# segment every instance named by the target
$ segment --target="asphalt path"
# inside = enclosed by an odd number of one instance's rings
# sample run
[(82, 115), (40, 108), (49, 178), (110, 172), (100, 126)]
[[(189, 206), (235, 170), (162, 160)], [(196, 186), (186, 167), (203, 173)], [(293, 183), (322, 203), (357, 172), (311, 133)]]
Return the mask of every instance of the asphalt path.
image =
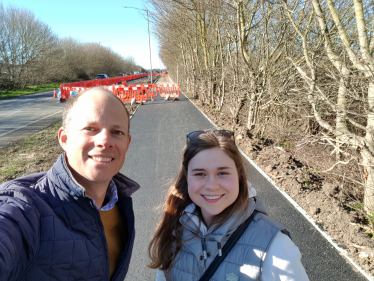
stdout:
[[(130, 268), (126, 280), (155, 280), (156, 270), (150, 269), (145, 266), (150, 262), (147, 253), (149, 243), (160, 218), (160, 211), (159, 207), (164, 201), (168, 183), (178, 173), (181, 157), (181, 153), (186, 141), (186, 134), (194, 130), (215, 128), (194, 105), (186, 97), (182, 96), (178, 101), (165, 101), (159, 98), (152, 102), (148, 102), (144, 105), (139, 106), (131, 121), (131, 129), (132, 141), (126, 157), (126, 161), (121, 172), (138, 182), (142, 186), (133, 196), (134, 209), (136, 220), (136, 238)], [(313, 226), (310, 222), (306, 220), (284, 196), (278, 191), (249, 163), (248, 176), (252, 184), (256, 189), (259, 197), (263, 199), (269, 210), (270, 217), (282, 224), (290, 231), (294, 242), (299, 248), (302, 255), (302, 261), (310, 280), (319, 280), (361, 281), (368, 280), (353, 269), (350, 263), (340, 256), (338, 252)]]
[(39, 131), (49, 125), (60, 120), (61, 120), (62, 111), (64, 104), (59, 102), (56, 98), (53, 98), (53, 90), (40, 93), (32, 94), (19, 97), (0, 100), (0, 148), (3, 148), (15, 141), (26, 137)]

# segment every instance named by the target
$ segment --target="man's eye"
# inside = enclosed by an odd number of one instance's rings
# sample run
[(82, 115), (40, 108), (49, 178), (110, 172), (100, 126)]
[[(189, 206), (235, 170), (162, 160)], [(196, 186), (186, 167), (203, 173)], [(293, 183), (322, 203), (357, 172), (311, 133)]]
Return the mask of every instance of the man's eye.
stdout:
[(85, 130), (88, 131), (93, 131), (95, 130), (91, 127), (86, 127)]
[(115, 131), (114, 134), (119, 135), (123, 135), (125, 134), (121, 131)]

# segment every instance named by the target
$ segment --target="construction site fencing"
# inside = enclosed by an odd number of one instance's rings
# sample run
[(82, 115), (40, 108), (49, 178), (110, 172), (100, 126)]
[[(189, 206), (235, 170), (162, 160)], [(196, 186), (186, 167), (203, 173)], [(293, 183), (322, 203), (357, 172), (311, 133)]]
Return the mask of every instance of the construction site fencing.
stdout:
[(180, 96), (180, 87), (176, 84), (163, 84), (159, 85), (160, 96), (166, 98), (166, 97), (173, 98), (179, 98)]
[[(136, 79), (149, 76), (151, 75), (147, 73), (145, 74), (141, 74), (122, 76), (110, 78), (101, 79), (93, 80), (82, 81), (70, 83), (60, 85), (59, 89), (54, 96), (60, 100), (63, 99), (65, 100), (70, 98), (74, 94), (75, 90), (72, 88), (79, 89), (83, 88), (85, 89), (97, 86), (103, 86), (115, 84), (121, 84), (127, 87), (127, 81)], [(166, 75), (161, 73), (154, 73), (153, 76), (160, 75)]]
[[(138, 75), (132, 75), (110, 78), (77, 82), (65, 84), (61, 85), (59, 89), (55, 90), (54, 96), (61, 101), (68, 99), (77, 93), (96, 86), (101, 86), (114, 94), (124, 102), (144, 102), (151, 98), (155, 98), (159, 95), (162, 97), (169, 95), (170, 98), (179, 98), (180, 94), (180, 90), (178, 84), (163, 84), (159, 86), (152, 84), (144, 84), (130, 85), (128, 86), (126, 81), (135, 79), (147, 76), (149, 74), (140, 74)], [(167, 75), (167, 73), (156, 73), (152, 75)]]

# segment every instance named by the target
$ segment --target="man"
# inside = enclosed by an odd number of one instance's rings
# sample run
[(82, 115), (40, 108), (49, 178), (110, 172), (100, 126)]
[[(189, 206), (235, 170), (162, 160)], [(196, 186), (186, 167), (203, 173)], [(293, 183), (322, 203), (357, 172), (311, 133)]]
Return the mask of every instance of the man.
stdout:
[(128, 113), (122, 102), (110, 92), (102, 88), (93, 88), (76, 95), (67, 101), (63, 114), (63, 125), (58, 134), (60, 144), (65, 151), (49, 171), (28, 176), (4, 183), (0, 187), (0, 280), (124, 280), (128, 270), (134, 239), (134, 218), (131, 194), (138, 189), (139, 185), (119, 172), (124, 163), (131, 140), (129, 133), (130, 122)]

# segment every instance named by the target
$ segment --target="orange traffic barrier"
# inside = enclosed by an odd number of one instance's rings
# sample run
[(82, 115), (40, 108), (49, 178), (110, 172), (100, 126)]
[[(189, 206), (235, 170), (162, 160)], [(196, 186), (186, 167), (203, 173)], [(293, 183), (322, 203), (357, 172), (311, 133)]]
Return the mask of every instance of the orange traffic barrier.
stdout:
[[(124, 102), (131, 102), (134, 98), (136, 102), (145, 102), (150, 98), (154, 98), (159, 95), (162, 97), (179, 98), (180, 94), (180, 87), (176, 84), (162, 84), (158, 86), (154, 84), (140, 84), (127, 86), (126, 80), (132, 80), (146, 75), (148, 74), (142, 74), (140, 75), (133, 75), (118, 77), (95, 80), (84, 81), (64, 84), (60, 86), (60, 88), (54, 91), (54, 97), (57, 97), (60, 101), (68, 99), (78, 93), (94, 86), (101, 86), (114, 94)], [(153, 74), (157, 76), (161, 74)]]
[[(115, 84), (119, 84), (126, 87), (127, 85), (127, 81), (130, 80), (137, 79), (139, 78), (148, 76), (150, 74), (139, 74), (135, 75), (131, 75), (115, 77), (102, 79), (83, 81), (71, 83), (64, 84), (60, 85), (60, 92), (53, 95), (55, 96), (60, 100), (65, 100), (69, 98), (75, 94), (73, 89), (71, 88), (77, 88), (81, 89), (82, 88), (86, 89), (91, 87), (100, 86), (105, 86)], [(161, 74), (155, 73), (152, 75), (159, 75)]]
[(179, 98), (180, 96), (180, 89), (178, 85), (176, 84), (163, 84), (159, 85), (160, 92), (160, 96), (162, 97), (166, 97), (168, 94), (169, 96), (169, 98)]
[(157, 85), (153, 84), (147, 84), (148, 90), (148, 92), (147, 93), (149, 98), (156, 98), (159, 94), (160, 90), (159, 92), (159, 87)]
[(147, 96), (148, 88), (143, 85), (137, 85), (133, 86), (130, 86), (128, 91), (130, 92), (131, 98), (135, 98), (135, 101), (138, 102), (144, 102), (148, 100), (148, 94)]

